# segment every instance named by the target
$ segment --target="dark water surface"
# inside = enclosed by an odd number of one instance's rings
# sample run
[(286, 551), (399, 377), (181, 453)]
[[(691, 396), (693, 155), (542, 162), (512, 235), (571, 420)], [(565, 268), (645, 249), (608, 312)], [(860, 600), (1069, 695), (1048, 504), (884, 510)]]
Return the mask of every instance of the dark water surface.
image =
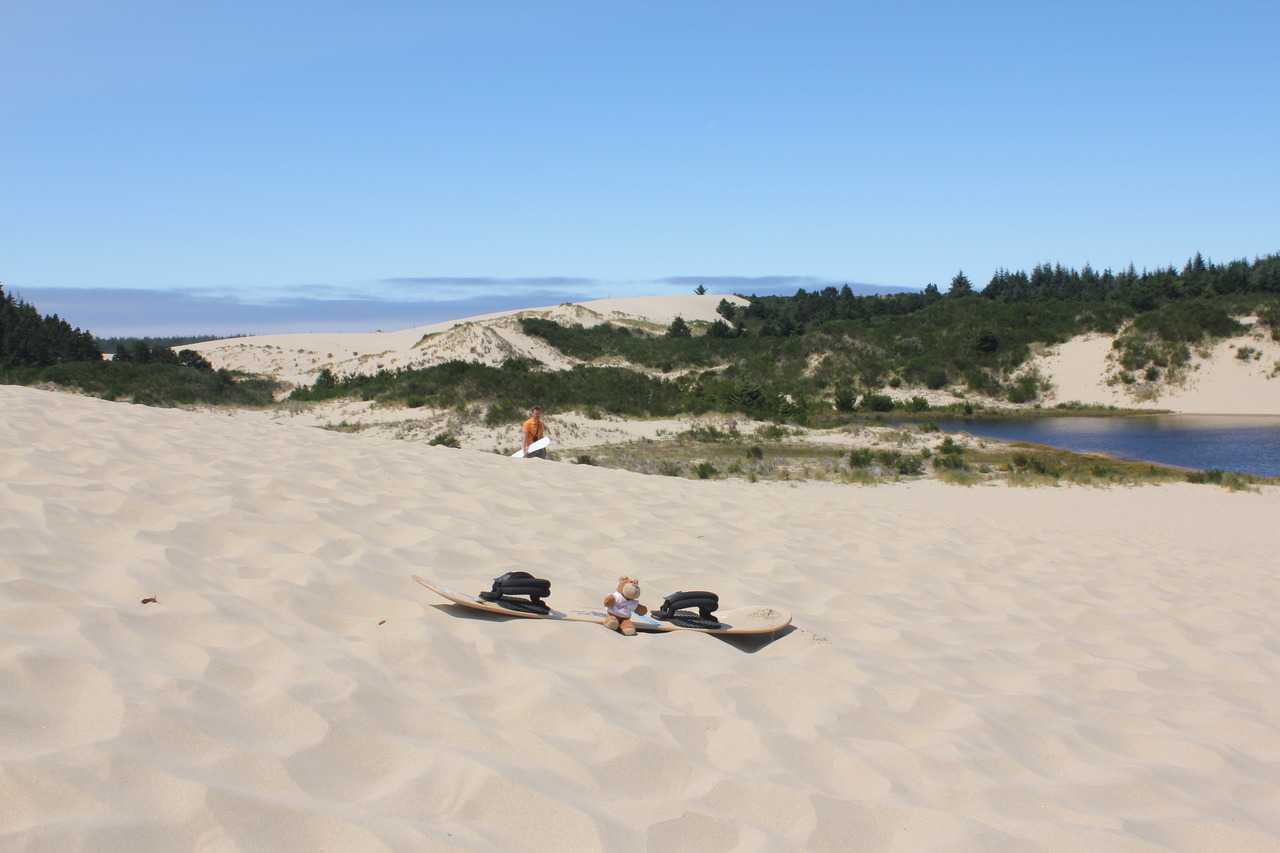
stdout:
[(1058, 417), (998, 420), (960, 420), (934, 421), (941, 429), (1008, 441), (1023, 441), (1081, 453), (1102, 453), (1122, 458), (1201, 470), (1218, 469), (1280, 478), (1280, 417), (1262, 417), (1199, 415), (1159, 415), (1126, 417)]

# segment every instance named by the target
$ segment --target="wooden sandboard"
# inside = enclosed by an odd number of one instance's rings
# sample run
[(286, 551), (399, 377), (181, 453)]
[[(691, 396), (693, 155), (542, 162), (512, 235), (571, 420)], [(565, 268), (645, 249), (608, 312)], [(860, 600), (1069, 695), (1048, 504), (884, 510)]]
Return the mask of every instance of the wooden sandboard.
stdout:
[[(649, 615), (632, 617), (632, 622), (638, 630), (650, 632), (665, 632), (685, 630), (716, 634), (764, 634), (780, 630), (791, 624), (791, 613), (767, 605), (732, 609), (715, 613), (721, 625), (715, 628), (701, 626), (697, 617), (684, 619), (679, 616), (669, 621), (655, 619)], [(518, 599), (491, 601), (440, 586), (413, 575), (413, 580), (455, 604), (495, 614), (552, 620), (604, 623), (609, 616), (603, 609), (589, 610), (560, 610), (553, 607), (544, 612), (528, 607), (529, 602)]]
[[(512, 599), (489, 601), (466, 593), (460, 592), (428, 582), (417, 575), (411, 577), (418, 583), (456, 604), (490, 613), (531, 618), (595, 622), (603, 624), (608, 615), (602, 610), (591, 611), (581, 610), (564, 611), (551, 608), (545, 612), (530, 608), (528, 600)], [(521, 604), (525, 605), (527, 609), (522, 609)]]

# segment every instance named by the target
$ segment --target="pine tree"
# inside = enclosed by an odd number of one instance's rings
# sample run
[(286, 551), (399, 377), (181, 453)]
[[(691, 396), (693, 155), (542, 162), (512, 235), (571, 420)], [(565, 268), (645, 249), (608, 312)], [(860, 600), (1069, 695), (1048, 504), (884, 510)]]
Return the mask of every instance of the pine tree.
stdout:
[(22, 300), (4, 292), (0, 286), (0, 366), (44, 367), (66, 362), (101, 360), (101, 354), (95, 345), (91, 334), (72, 327), (56, 315), (42, 317), (35, 308)]
[(956, 297), (970, 295), (974, 292), (972, 284), (963, 271), (959, 271), (956, 276), (952, 279), (949, 287), (948, 296)]

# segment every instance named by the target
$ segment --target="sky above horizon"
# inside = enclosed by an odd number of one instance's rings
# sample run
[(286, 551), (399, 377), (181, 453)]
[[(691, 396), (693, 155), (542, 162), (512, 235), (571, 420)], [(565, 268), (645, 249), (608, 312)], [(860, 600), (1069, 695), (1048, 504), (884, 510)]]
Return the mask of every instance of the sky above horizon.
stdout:
[(1100, 269), (1179, 267), (1197, 251), (1216, 263), (1279, 252), (1280, 51), (1274, 50), (1280, 3), (1233, 0), (1206, 2), (837, 2), (833, 0), (474, 0), (454, 2), (7, 0), (0, 9), (0, 287), (99, 336), (393, 330), (495, 311), (598, 298), (711, 291), (762, 295), (846, 284), (917, 290), (963, 271), (980, 288), (998, 268), (1029, 269), (1041, 262)]

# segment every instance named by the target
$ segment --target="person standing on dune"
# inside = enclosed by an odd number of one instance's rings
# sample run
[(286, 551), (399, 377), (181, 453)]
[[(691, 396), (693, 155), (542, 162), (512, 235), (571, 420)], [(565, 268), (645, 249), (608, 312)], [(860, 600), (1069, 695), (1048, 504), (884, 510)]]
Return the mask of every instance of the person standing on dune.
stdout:
[(541, 410), (540, 406), (534, 406), (531, 411), (531, 417), (524, 422), (522, 429), (522, 448), (525, 458), (533, 457), (547, 459), (547, 452), (544, 448), (531, 452), (527, 449), (534, 442), (546, 437), (546, 426), (541, 416)]

